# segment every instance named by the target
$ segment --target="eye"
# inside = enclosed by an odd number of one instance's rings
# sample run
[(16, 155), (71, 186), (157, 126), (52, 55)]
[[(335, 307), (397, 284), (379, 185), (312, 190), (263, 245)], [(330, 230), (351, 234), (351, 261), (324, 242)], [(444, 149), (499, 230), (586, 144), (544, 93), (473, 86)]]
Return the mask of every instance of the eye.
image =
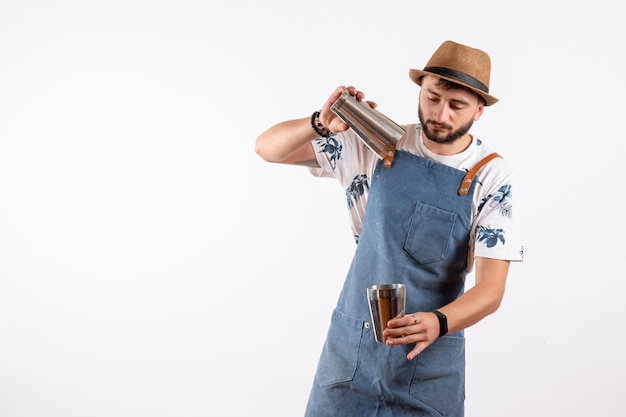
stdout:
[(460, 111), (464, 110), (467, 106), (467, 104), (462, 102), (455, 101), (451, 101), (449, 105), (452, 110), (456, 111)]

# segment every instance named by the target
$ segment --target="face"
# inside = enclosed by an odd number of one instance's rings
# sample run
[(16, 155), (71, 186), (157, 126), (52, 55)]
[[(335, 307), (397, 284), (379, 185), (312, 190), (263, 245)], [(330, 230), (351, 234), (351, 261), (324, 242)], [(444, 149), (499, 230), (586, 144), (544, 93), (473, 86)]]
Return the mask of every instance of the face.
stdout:
[(484, 109), (484, 103), (472, 92), (464, 88), (457, 88), (446, 90), (437, 85), (439, 78), (431, 76), (425, 76), (422, 81), (419, 102), (418, 114), (425, 137), (438, 144), (451, 144), (463, 137), (468, 133), (474, 121), (479, 119)]

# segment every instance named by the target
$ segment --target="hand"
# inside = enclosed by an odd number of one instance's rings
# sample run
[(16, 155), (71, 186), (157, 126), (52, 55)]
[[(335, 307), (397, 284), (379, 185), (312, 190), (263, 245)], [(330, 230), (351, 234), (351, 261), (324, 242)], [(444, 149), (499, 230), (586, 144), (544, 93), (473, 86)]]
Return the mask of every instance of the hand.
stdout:
[(439, 335), (439, 321), (437, 317), (434, 313), (426, 312), (416, 312), (397, 319), (393, 319), (388, 322), (388, 326), (382, 334), (386, 339), (387, 346), (403, 345), (415, 343), (414, 349), (407, 355), (407, 359), (411, 360), (414, 358), (437, 339)]
[[(365, 96), (363, 92), (359, 91), (353, 86), (346, 87), (340, 86), (333, 92), (323, 107), (320, 114), (319, 120), (326, 128), (332, 132), (339, 132), (347, 130), (349, 126), (331, 110), (332, 106), (345, 90), (348, 89), (349, 93), (357, 98), (357, 100), (363, 100)], [(372, 108), (376, 108), (377, 104), (372, 101), (366, 101)]]

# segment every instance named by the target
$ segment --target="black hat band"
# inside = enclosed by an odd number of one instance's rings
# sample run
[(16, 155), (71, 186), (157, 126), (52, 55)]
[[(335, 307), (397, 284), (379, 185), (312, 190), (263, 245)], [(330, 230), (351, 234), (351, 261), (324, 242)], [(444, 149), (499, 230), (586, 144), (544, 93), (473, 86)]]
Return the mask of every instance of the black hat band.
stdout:
[(447, 68), (441, 67), (425, 67), (422, 71), (433, 73), (445, 77), (454, 79), (486, 93), (489, 94), (489, 88), (479, 80), (465, 73), (455, 70)]

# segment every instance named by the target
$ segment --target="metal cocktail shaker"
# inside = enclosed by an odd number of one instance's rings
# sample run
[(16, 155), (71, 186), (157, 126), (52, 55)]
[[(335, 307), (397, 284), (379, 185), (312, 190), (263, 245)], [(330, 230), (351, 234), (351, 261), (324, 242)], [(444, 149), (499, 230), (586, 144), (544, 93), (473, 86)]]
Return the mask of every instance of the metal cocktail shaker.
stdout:
[(333, 103), (331, 110), (347, 124), (351, 128), (355, 131), (368, 148), (378, 155), (383, 161), (383, 166), (387, 168), (391, 166), (396, 148), (396, 144), (400, 138), (404, 135), (405, 129), (386, 116), (370, 106), (367, 102), (358, 100), (346, 89), (338, 99)]

